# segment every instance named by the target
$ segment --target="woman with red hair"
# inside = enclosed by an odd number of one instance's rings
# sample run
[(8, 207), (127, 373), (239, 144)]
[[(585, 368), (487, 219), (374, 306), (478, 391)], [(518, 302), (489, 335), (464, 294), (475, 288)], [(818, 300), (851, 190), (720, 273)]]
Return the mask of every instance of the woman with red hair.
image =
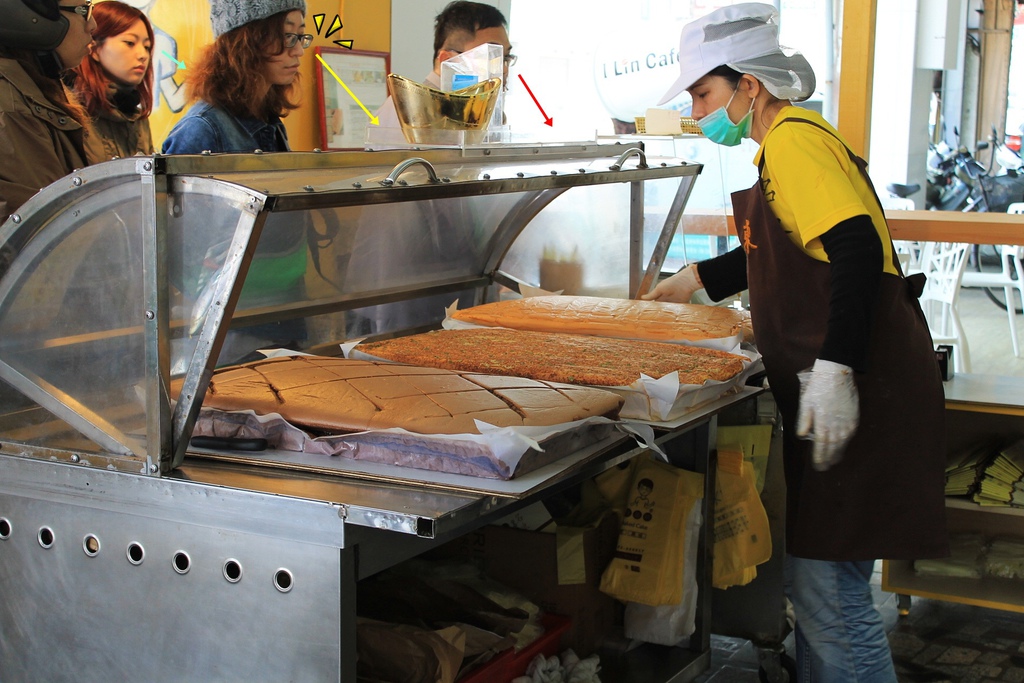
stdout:
[(300, 59), (314, 38), (305, 32), (305, 0), (211, 0), (211, 19), (216, 39), (188, 71), (189, 97), (195, 101), (186, 116), (179, 120), (165, 141), (162, 150), (166, 154), (192, 154), (206, 151), (217, 152), (290, 151), (287, 135), (281, 118), (298, 107), (297, 92)]
[(74, 71), (75, 91), (92, 119), (93, 132), (86, 139), (86, 152), (90, 165), (118, 157), (127, 157), (154, 152), (148, 118), (153, 106), (153, 77), (152, 54), (154, 35), (147, 17), (140, 10), (117, 0), (109, 0), (93, 6), (93, 16), (97, 25), (89, 55)]

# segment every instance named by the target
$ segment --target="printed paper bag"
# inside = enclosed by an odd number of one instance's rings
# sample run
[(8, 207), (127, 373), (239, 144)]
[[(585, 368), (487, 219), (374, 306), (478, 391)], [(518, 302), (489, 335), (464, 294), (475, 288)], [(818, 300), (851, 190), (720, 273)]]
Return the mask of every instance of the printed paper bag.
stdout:
[(703, 479), (701, 475), (676, 468), (648, 457), (640, 460), (636, 467), (615, 555), (603, 574), (600, 588), (605, 593), (623, 601), (653, 606), (678, 604), (682, 601), (683, 583), (682, 579), (686, 518), (695, 500), (702, 497)]

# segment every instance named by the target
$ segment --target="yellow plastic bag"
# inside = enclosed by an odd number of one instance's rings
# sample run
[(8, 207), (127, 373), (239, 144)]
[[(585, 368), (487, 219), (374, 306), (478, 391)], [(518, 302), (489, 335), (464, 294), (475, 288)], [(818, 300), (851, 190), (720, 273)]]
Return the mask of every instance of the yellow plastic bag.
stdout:
[(717, 436), (717, 450), (742, 450), (744, 457), (753, 467), (757, 493), (762, 493), (772, 436), (773, 424), (758, 424), (755, 425), (719, 426)]
[(742, 570), (734, 574), (725, 576), (718, 577), (713, 587), (720, 589), (725, 589), (734, 586), (741, 586), (750, 583), (757, 575), (756, 567), (747, 567)]
[(772, 547), (767, 515), (756, 491), (753, 468), (743, 457), (743, 451), (726, 449), (718, 451), (718, 464), (716, 482), (716, 497), (714, 509), (714, 551), (712, 585), (718, 589), (750, 582), (756, 575), (756, 571), (745, 571), (765, 562), (771, 557)]
[(693, 502), (703, 497), (703, 476), (646, 457), (638, 460), (631, 485), (615, 556), (603, 573), (600, 588), (605, 593), (623, 601), (653, 606), (678, 604), (682, 601), (683, 583), (681, 579), (683, 570), (686, 517), (694, 507)]

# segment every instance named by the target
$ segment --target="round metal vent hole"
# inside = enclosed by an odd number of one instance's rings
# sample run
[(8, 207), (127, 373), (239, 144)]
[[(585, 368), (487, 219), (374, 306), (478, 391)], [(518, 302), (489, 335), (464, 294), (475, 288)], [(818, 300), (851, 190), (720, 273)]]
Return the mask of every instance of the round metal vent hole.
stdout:
[(0, 540), (6, 540), (10, 538), (12, 531), (12, 526), (9, 520), (5, 518), (0, 518)]
[(92, 534), (87, 534), (83, 540), (83, 549), (86, 555), (90, 557), (94, 557), (99, 554), (100, 546), (99, 538)]
[(223, 575), (226, 580), (231, 583), (236, 583), (240, 581), (242, 577), (242, 568), (239, 562), (234, 559), (229, 559), (225, 561), (222, 569)]
[(280, 592), (285, 593), (291, 591), (293, 584), (293, 577), (291, 572), (286, 569), (278, 569), (274, 576), (274, 585)]
[(130, 563), (137, 566), (142, 564), (145, 554), (143, 546), (136, 542), (128, 544), (127, 551), (127, 558)]
[(39, 544), (44, 548), (48, 549), (52, 547), (54, 543), (54, 531), (48, 527), (41, 527), (37, 535)]
[(190, 570), (191, 562), (189, 555), (183, 551), (177, 551), (173, 557), (173, 566), (175, 571), (179, 574), (184, 575)]

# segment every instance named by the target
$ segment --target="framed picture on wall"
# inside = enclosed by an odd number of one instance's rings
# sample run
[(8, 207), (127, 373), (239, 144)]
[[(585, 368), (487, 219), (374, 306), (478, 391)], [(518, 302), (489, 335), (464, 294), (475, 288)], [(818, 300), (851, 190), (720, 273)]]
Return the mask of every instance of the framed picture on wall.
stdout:
[[(389, 72), (389, 54), (382, 52), (358, 51), (339, 48), (317, 47), (315, 52), (323, 61), (317, 60), (317, 81), (322, 150), (362, 150), (371, 118), (388, 97), (386, 78)], [(325, 62), (334, 73), (327, 70)]]

